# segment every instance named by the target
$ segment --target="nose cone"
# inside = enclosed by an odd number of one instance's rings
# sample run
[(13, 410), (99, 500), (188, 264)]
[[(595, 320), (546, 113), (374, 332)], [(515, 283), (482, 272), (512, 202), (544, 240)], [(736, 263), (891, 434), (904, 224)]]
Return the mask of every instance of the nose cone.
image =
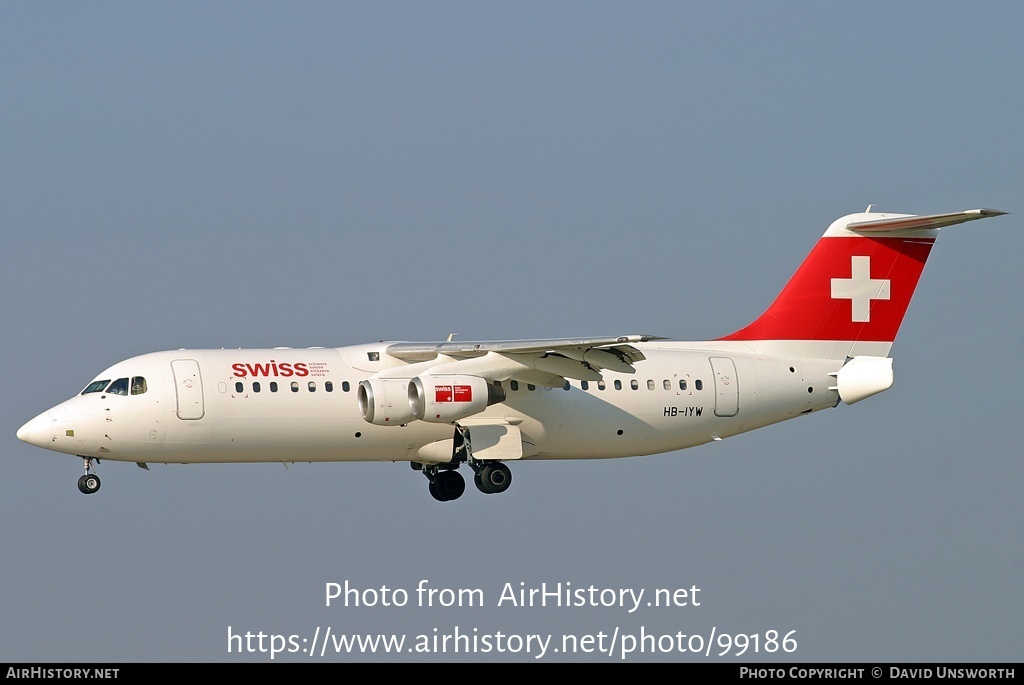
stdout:
[(49, 447), (52, 440), (52, 430), (51, 432), (52, 421), (49, 412), (44, 412), (31, 420), (21, 427), (17, 432), (17, 438), (32, 445), (45, 448)]

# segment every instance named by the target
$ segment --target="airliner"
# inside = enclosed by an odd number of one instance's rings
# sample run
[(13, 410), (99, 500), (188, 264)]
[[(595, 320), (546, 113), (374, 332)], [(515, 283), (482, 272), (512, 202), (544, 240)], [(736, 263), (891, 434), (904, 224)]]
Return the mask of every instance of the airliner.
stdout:
[(831, 224), (767, 310), (747, 326), (714, 340), (687, 342), (640, 334), (572, 338), (492, 341), (382, 342), (332, 348), (182, 349), (144, 354), (115, 364), (95, 377), (80, 393), (33, 418), (18, 430), (16, 437), (29, 444), (82, 458), (85, 472), (77, 481), (81, 493), (94, 494), (101, 485), (95, 469), (103, 460), (132, 462), (147, 470), (150, 463), (352, 462), (357, 461), (407, 462), (427, 479), (430, 496), (441, 502), (458, 500), (467, 489), (463, 473), (471, 472), (476, 489), (484, 494), (504, 493), (512, 483), (511, 463), (527, 460), (619, 458), (663, 453), (701, 445), (839, 405), (857, 403), (893, 386), (891, 349), (940, 228), (1007, 213), (987, 208), (931, 215), (880, 213), (869, 206), (865, 212), (846, 215)]

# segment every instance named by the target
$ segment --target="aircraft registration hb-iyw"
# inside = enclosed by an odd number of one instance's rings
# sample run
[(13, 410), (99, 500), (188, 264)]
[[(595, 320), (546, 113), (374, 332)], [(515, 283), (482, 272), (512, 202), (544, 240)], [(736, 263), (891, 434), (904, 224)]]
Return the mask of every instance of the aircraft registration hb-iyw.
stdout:
[(519, 460), (611, 458), (664, 453), (707, 443), (844, 403), (852, 404), (889, 388), (893, 381), (891, 347), (940, 228), (1006, 213), (984, 209), (924, 216), (872, 212), (844, 216), (830, 226), (764, 314), (732, 334), (711, 341), (681, 342), (645, 335), (475, 342), (384, 342), (335, 348), (176, 350), (140, 355), (109, 367), (72, 398), (38, 415), (19, 429), (17, 437), (33, 445), (83, 458), (85, 471), (78, 484), (81, 493), (95, 493), (101, 485), (92, 465), (102, 460), (153, 463), (406, 461), (428, 478), (430, 495), (441, 502), (459, 498), (467, 488), (459, 467), (473, 470), (475, 486), (483, 493), (503, 493), (512, 482), (508, 463)]

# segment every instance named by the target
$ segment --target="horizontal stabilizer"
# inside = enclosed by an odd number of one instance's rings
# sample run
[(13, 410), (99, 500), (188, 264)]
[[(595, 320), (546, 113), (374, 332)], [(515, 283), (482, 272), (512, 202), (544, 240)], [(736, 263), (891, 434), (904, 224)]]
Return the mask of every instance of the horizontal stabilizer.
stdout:
[(885, 232), (912, 229), (935, 229), (979, 219), (1004, 215), (1008, 212), (989, 209), (975, 209), (954, 213), (914, 216), (898, 215), (894, 217), (847, 223), (845, 228), (852, 231), (861, 232)]

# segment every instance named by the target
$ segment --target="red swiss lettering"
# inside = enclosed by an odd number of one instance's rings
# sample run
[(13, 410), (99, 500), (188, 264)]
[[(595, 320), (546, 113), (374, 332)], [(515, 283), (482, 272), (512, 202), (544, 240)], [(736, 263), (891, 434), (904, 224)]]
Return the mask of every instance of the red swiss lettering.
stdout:
[(268, 363), (232, 363), (231, 368), (235, 377), (244, 377), (248, 376), (259, 377), (279, 376), (286, 377), (295, 376), (304, 377), (310, 375), (309, 365), (303, 362), (293, 363), (280, 363), (272, 360)]

